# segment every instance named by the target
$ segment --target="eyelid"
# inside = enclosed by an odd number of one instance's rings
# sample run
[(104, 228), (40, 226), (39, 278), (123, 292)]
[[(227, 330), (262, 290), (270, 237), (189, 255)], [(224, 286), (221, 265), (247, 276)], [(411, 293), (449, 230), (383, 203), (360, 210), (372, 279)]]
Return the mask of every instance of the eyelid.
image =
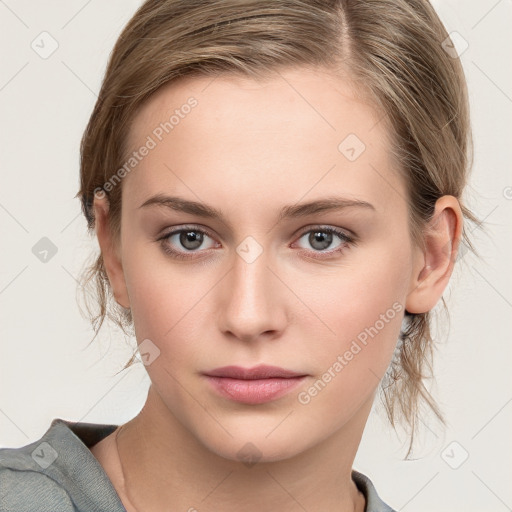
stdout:
[(328, 231), (332, 232), (336, 234), (342, 235), (348, 239), (354, 240), (354, 241), (358, 239), (357, 235), (353, 232), (351, 230), (330, 225), (320, 224), (315, 224), (304, 227), (301, 231), (298, 237), (302, 237), (305, 234), (315, 230), (322, 231)]
[(207, 235), (211, 238), (216, 239), (216, 238), (210, 230), (204, 226), (192, 224), (183, 224), (185, 225), (170, 228), (162, 233), (159, 238), (164, 238), (177, 233), (188, 230), (201, 232)]

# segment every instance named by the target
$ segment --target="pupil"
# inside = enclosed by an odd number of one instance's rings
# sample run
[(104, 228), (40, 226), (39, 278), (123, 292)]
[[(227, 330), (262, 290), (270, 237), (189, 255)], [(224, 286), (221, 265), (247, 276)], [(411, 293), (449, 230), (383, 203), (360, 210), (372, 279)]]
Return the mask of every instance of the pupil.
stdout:
[[(312, 246), (320, 250), (327, 248), (331, 244), (332, 240), (332, 233), (317, 232), (313, 232), (310, 236), (310, 242)], [(319, 247), (315, 244), (320, 242)]]
[(193, 231), (189, 231), (180, 233), (180, 242), (185, 248), (190, 249), (195, 249), (201, 246), (202, 240), (202, 235), (197, 232)]

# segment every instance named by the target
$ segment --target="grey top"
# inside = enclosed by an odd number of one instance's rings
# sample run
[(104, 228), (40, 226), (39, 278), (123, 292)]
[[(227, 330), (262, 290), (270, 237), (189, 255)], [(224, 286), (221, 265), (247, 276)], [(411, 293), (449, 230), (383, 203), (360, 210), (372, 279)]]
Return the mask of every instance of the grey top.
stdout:
[[(41, 439), (20, 448), (0, 448), (0, 512), (127, 512), (104, 469), (89, 449), (116, 429), (119, 425), (76, 422), (55, 418)], [(396, 512), (380, 499), (370, 479), (361, 473), (352, 470), (352, 478), (366, 499), (365, 512)]]

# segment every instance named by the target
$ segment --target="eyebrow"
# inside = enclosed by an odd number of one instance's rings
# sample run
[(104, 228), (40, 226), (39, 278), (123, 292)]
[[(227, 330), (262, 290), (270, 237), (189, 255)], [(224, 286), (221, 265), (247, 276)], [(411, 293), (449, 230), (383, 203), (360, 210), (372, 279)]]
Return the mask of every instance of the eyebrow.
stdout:
[[(344, 209), (357, 207), (375, 211), (375, 207), (370, 203), (362, 200), (346, 198), (334, 196), (331, 196), (308, 202), (289, 205), (282, 207), (278, 216), (278, 223), (285, 219), (297, 218), (320, 213), (332, 211), (339, 211)], [(138, 209), (144, 208), (152, 206), (157, 206), (206, 218), (217, 219), (228, 225), (228, 223), (220, 210), (202, 203), (181, 198), (177, 196), (168, 196), (160, 194), (151, 197), (138, 207)]]

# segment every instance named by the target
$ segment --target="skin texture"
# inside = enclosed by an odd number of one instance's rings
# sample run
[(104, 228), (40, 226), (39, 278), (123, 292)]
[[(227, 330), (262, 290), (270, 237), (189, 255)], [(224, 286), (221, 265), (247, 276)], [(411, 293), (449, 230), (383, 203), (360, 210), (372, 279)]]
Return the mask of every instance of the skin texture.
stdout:
[[(189, 78), (162, 88), (143, 107), (134, 120), (129, 139), (131, 149), (139, 148), (156, 127), (192, 96), (199, 102), (123, 179), (121, 244), (116, 244), (108, 227), (108, 199), (95, 198), (97, 236), (116, 301), (132, 310), (138, 344), (148, 338), (161, 352), (146, 368), (152, 383), (143, 410), (123, 427), (118, 438), (120, 460), (113, 441), (119, 429), (92, 449), (114, 484), (128, 510), (222, 510), (341, 511), (364, 510), (365, 501), (349, 475), (379, 382), (392, 359), (405, 310), (425, 313), (438, 303), (452, 272), (463, 221), (458, 201), (452, 195), (439, 198), (425, 253), (413, 245), (409, 234), (406, 189), (389, 154), (388, 132), (381, 116), (352, 91), (347, 81), (316, 69), (294, 68), (261, 83), (241, 77)], [(257, 405), (239, 404), (216, 394), (200, 373), (226, 364), (250, 367), (265, 363), (309, 375), (301, 386), (277, 400)], [(370, 202), (375, 209), (354, 207), (277, 221), (279, 210), (285, 205), (319, 200), (331, 195)], [(207, 231), (202, 244), (183, 261), (165, 254), (160, 236), (191, 224)], [(157, 206), (139, 208), (147, 199), (159, 193), (197, 201), (221, 210), (226, 220), (210, 219)], [(332, 366), (365, 329), (375, 325), (384, 314), (383, 326), (337, 373)], [(327, 225), (357, 236), (357, 244), (346, 244), (335, 235), (325, 249), (308, 235)], [(352, 162), (337, 147), (350, 134), (356, 134), (366, 149)], [(249, 235), (260, 245), (262, 253), (250, 264), (236, 251)], [(306, 391), (331, 368), (331, 379), (306, 405), (298, 400), (299, 393)], [(238, 452), (248, 445), (258, 459), (254, 465), (244, 464)], [(165, 240), (175, 250), (186, 253), (178, 234)], [(394, 303), (399, 311), (390, 318)]]

